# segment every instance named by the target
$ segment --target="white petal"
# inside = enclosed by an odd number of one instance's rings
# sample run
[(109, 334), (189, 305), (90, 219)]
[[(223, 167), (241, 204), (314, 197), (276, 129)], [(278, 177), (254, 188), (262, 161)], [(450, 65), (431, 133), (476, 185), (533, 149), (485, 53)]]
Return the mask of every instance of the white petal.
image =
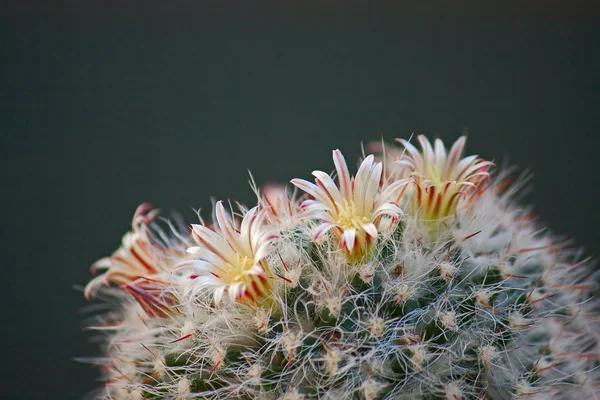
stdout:
[(112, 267), (113, 266), (113, 262), (110, 257), (105, 257), (100, 259), (93, 264), (91, 268), (92, 273), (96, 274), (98, 270), (107, 269)]
[[(444, 170), (448, 172), (452, 170), (460, 158), (461, 155), (466, 142), (466, 136), (462, 136), (455, 142), (449, 152)], [(445, 177), (445, 180), (450, 178)]]
[(307, 200), (302, 203), (301, 208), (303, 212), (316, 211), (314, 210), (325, 211), (330, 210), (327, 206), (322, 203), (312, 200)]
[(446, 153), (444, 144), (441, 139), (440, 140), (439, 138), (435, 140), (434, 145), (434, 160), (435, 164), (442, 168), (445, 166), (446, 160)]
[[(494, 163), (488, 162), (490, 163), (477, 163), (465, 169), (461, 174), (461, 180), (465, 180), (469, 179), (473, 177), (475, 172), (479, 171), (481, 169), (493, 164)], [(474, 175), (483, 174), (490, 174), (486, 172), (479, 172)]]
[[(395, 139), (404, 146), (405, 150), (410, 154), (408, 158), (410, 162), (406, 164), (418, 170), (422, 169), (424, 163), (423, 158), (421, 154), (417, 149), (417, 148), (404, 139)], [(403, 158), (404, 161), (407, 158)]]
[[(476, 178), (481, 177), (490, 179), (490, 174), (487, 172), (477, 172), (479, 173), (472, 174), (468, 177), (469, 181), (473, 180), (477, 180), (473, 178)], [(462, 182), (465, 183), (472, 183), (470, 182)]]
[(105, 284), (105, 277), (104, 275), (100, 275), (91, 280), (85, 287), (84, 291), (84, 295), (87, 300), (89, 300), (95, 297), (98, 291), (103, 284)]
[(383, 190), (379, 197), (377, 203), (380, 204), (384, 202), (400, 202), (401, 194), (403, 195), (407, 185), (411, 182), (409, 179), (402, 179), (394, 182)]
[(220, 280), (212, 275), (202, 275), (196, 277), (192, 279), (193, 283), (194, 284), (204, 288), (222, 286), (223, 284)]
[(265, 278), (265, 271), (259, 264), (252, 266), (247, 272), (248, 275), (254, 275), (259, 276), (263, 278)]
[(371, 175), (373, 171), (373, 164), (374, 156), (370, 155), (364, 159), (360, 166), (355, 178), (354, 187), (354, 194), (353, 199), (356, 207), (356, 211), (359, 215), (363, 214), (365, 194), (368, 184)]
[(239, 282), (233, 284), (228, 287), (228, 291), (229, 299), (233, 302), (234, 302), (238, 299), (243, 283)]
[(331, 214), (327, 211), (326, 211), (319, 209), (312, 209), (312, 207), (306, 209), (300, 214), (300, 218), (305, 219), (315, 219), (331, 221), (335, 221), (335, 219), (331, 218)]
[(431, 165), (433, 164), (434, 160), (434, 154), (433, 149), (430, 142), (429, 141), (426, 136), (420, 134), (417, 138), (422, 148), (423, 156), (424, 159), (426, 164)]
[(351, 196), (352, 192), (350, 174), (344, 157), (339, 150), (333, 150), (333, 159), (336, 169), (338, 177), (338, 181), (340, 186), (342, 196), (349, 201), (351, 200)]
[(239, 236), (242, 249), (243, 248), (247, 255), (253, 254), (252, 241), (252, 228), (256, 218), (256, 214), (259, 206), (256, 206), (251, 209), (243, 216), (240, 228), (240, 234)]
[(344, 239), (344, 243), (346, 247), (350, 252), (353, 250), (355, 242), (356, 236), (356, 230), (355, 228), (351, 228), (344, 231), (343, 235)]
[(212, 252), (218, 256), (224, 261), (235, 260), (236, 254), (226, 240), (216, 233), (204, 226), (195, 224), (192, 224), (192, 232), (195, 240), (201, 245), (205, 246)]
[(192, 269), (197, 272), (209, 273), (212, 270), (213, 264), (203, 260), (187, 260), (189, 261), (184, 261), (176, 265), (171, 271), (177, 271), (183, 269)]
[(251, 230), (251, 242), (252, 250), (255, 254), (257, 252), (259, 247), (266, 245), (270, 243), (274, 240), (279, 238), (274, 229), (271, 225), (265, 225), (264, 221), (267, 215), (267, 211), (266, 209), (259, 212), (255, 219), (252, 223)]
[(312, 196), (318, 201), (324, 204), (329, 208), (335, 210), (336, 206), (326, 194), (323, 189), (320, 188), (312, 183), (302, 179), (294, 179), (290, 182), (300, 189), (304, 191)]
[(394, 218), (399, 218), (399, 216), (403, 214), (401, 208), (397, 205), (393, 203), (385, 203), (378, 207), (375, 211), (372, 217), (374, 220), (378, 217), (384, 215), (388, 215), (393, 217)]
[[(193, 263), (194, 261), (198, 261), (205, 262), (209, 264), (215, 269), (222, 271), (226, 270), (228, 267), (228, 262), (223, 260), (218, 256), (206, 248), (200, 247), (194, 247), (188, 249), (188, 253), (189, 252), (199, 259), (197, 260), (191, 260), (182, 262), (176, 265), (173, 269), (174, 270), (185, 268), (186, 263)], [(193, 252), (189, 251), (194, 248)]]
[(276, 248), (275, 246), (271, 246), (269, 242), (265, 242), (256, 249), (256, 252), (254, 256), (254, 261), (256, 262), (260, 261), (275, 250)]
[(278, 239), (279, 239), (279, 235), (275, 234), (275, 231), (268, 226), (262, 226), (262, 230), (257, 232), (253, 237), (253, 248), (255, 253), (259, 247), (269, 244)]
[(215, 305), (219, 305), (223, 297), (226, 288), (227, 287), (223, 285), (216, 288), (214, 292), (214, 297)]
[(228, 214), (224, 208), (222, 200), (216, 203), (216, 213), (217, 223), (225, 239), (229, 244), (233, 250), (239, 253), (240, 251), (239, 241), (237, 233), (234, 228), (231, 218)]
[(380, 182), (382, 171), (382, 163), (377, 163), (374, 167), (373, 171), (369, 179), (365, 193), (363, 206), (362, 215), (369, 215), (373, 209), (373, 205), (375, 200), (375, 197), (380, 186)]
[(314, 235), (313, 236), (313, 241), (317, 241), (323, 234), (327, 232), (331, 229), (337, 226), (331, 223), (322, 223), (317, 229)]
[(453, 170), (449, 172), (449, 180), (463, 180), (466, 171), (471, 167), (473, 163), (475, 163), (478, 157), (477, 155), (476, 155), (466, 157), (461, 160), (454, 166)]
[(315, 176), (317, 180), (317, 185), (322, 187), (326, 193), (328, 193), (330, 197), (335, 201), (333, 202), (342, 203), (342, 195), (331, 177), (327, 174), (322, 171), (315, 170), (311, 173)]
[(372, 223), (366, 223), (368, 224), (363, 224), (362, 227), (369, 236), (374, 239), (377, 239), (377, 230), (376, 226)]

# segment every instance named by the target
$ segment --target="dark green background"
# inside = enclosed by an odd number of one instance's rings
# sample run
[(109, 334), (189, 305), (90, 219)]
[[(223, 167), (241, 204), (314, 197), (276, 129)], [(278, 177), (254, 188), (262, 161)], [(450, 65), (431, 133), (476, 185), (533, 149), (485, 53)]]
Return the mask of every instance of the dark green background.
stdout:
[(354, 166), (362, 141), (408, 136), (414, 131), (453, 140), (463, 131), (469, 132), (468, 151), (500, 162), (510, 155), (510, 161), (535, 171), (535, 191), (527, 197), (554, 231), (573, 237), (592, 254), (599, 254), (597, 234), (600, 225), (598, 172), (600, 67), (598, 13), (589, 3), (519, 3), (518, 7), (496, 4), (431, 3), (421, 6), (361, 6), (339, 1), (299, 7), (264, 3), (247, 6), (201, 2), (159, 8), (158, 3), (83, 6), (75, 1), (41, 5), (30, 2), (4, 5), (1, 12), (0, 162), (3, 253), (0, 280), (3, 342), (1, 350), (0, 399), (67, 399), (80, 397), (95, 385), (93, 369), (71, 361), (72, 357), (98, 354), (81, 329), (83, 298), (72, 286), (89, 280), (88, 265), (116, 248), (137, 204), (146, 200), (167, 210), (179, 210), (192, 222), (192, 207), (210, 208), (210, 196), (253, 202), (247, 180), (249, 168), (259, 183), (309, 176), (312, 169), (332, 170), (331, 150), (339, 147)]

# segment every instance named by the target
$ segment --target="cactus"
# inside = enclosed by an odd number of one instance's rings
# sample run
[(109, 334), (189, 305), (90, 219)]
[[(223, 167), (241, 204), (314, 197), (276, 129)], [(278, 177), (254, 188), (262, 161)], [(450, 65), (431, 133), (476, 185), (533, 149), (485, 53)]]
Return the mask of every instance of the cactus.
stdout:
[(516, 197), (528, 179), (505, 170), (495, 171), (492, 163), (474, 156), (462, 157), (466, 138), (460, 137), (448, 151), (439, 139), (432, 144), (423, 136), (417, 137), (421, 150), (401, 139), (398, 146), (373, 144), (353, 177), (340, 151), (332, 152), (336, 175), (314, 170), (314, 182), (294, 178), (291, 188), (269, 186), (257, 191), (257, 205), (253, 208), (216, 202), (213, 221), (189, 225), (158, 218), (158, 211), (146, 204), (139, 207), (118, 251), (93, 265), (93, 271), (104, 271), (86, 286), (85, 295), (105, 302), (109, 310), (97, 316), (91, 328), (103, 339), (105, 356), (91, 360), (102, 367), (105, 385), (91, 396), (100, 399), (484, 399), (600, 398), (600, 321), (597, 302), (598, 274), (592, 262), (541, 228), (530, 209), (518, 205)]

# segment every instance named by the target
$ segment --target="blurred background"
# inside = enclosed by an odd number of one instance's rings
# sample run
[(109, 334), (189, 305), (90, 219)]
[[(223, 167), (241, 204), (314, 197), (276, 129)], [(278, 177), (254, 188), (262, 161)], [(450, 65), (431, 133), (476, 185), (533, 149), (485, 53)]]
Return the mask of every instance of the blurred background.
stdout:
[(1, 280), (3, 359), (0, 375), (0, 399), (77, 399), (96, 386), (97, 372), (72, 358), (100, 354), (82, 328), (84, 298), (73, 286), (87, 283), (90, 263), (116, 249), (138, 203), (148, 201), (166, 211), (178, 210), (192, 223), (195, 219), (192, 208), (202, 208), (208, 217), (212, 198), (254, 202), (247, 175), (249, 168), (258, 183), (285, 182), (294, 177), (308, 177), (313, 169), (332, 170), (331, 150), (340, 147), (353, 167), (363, 142), (424, 133), (451, 141), (468, 131), (467, 152), (533, 169), (535, 190), (527, 197), (554, 232), (572, 237), (591, 254), (600, 255), (597, 231), (600, 224), (598, 164), (600, 121), (600, 69), (598, 8), (590, 2), (527, 2), (513, 8), (503, 2), (480, 5), (452, 2), (405, 6), (368, 5), (334, 0), (299, 6), (271, 3), (176, 2), (165, 5), (155, 1), (87, 4), (71, 1), (39, 3), (30, 0), (1, 7), (0, 161), (3, 258)]

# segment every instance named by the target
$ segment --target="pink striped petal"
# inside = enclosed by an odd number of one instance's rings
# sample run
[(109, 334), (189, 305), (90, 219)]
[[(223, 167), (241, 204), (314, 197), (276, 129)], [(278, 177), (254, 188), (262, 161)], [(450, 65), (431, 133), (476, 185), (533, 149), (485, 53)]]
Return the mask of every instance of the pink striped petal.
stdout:
[[(449, 152), (446, 164), (443, 168), (448, 172), (452, 170), (460, 158), (462, 154), (466, 141), (466, 136), (461, 136), (453, 145)], [(449, 178), (444, 178), (447, 179)]]
[(405, 149), (409, 153), (410, 159), (410, 164), (413, 168), (418, 169), (422, 169), (423, 165), (423, 158), (417, 148), (404, 139), (396, 139)]
[(322, 223), (317, 229), (314, 235), (313, 236), (313, 241), (317, 241), (321, 236), (336, 226), (335, 224), (329, 223)]
[(224, 261), (232, 260), (235, 259), (236, 254), (229, 244), (219, 235), (213, 231), (202, 225), (192, 224), (192, 233), (196, 241), (200, 244), (207, 248)]
[(345, 230), (343, 234), (344, 240), (344, 244), (348, 251), (352, 252), (353, 249), (355, 244), (356, 238), (356, 230), (355, 228), (352, 228)]
[(363, 208), (362, 213), (366, 214), (370, 214), (373, 208), (374, 203), (376, 194), (380, 187), (380, 181), (382, 173), (382, 168), (383, 168), (381, 163), (376, 163), (371, 174), (369, 178), (364, 196)]
[(222, 300), (223, 297), (226, 289), (226, 286), (218, 286), (214, 291), (214, 299), (215, 305), (219, 305)]
[(338, 181), (340, 186), (342, 196), (350, 202), (352, 195), (352, 191), (350, 175), (345, 159), (339, 149), (333, 151), (333, 159), (336, 169), (338, 177)]
[(434, 162), (438, 165), (444, 165), (446, 161), (446, 152), (445, 147), (441, 139), (439, 139), (439, 138), (435, 140), (434, 145)]
[(235, 252), (239, 252), (240, 250), (239, 241), (237, 237), (237, 233), (233, 227), (233, 223), (229, 215), (225, 210), (223, 205), (223, 201), (218, 201), (216, 204), (216, 213), (217, 223), (226, 240)]
[(331, 177), (327, 174), (321, 171), (316, 170), (311, 173), (315, 176), (317, 180), (317, 184), (320, 183), (324, 190), (333, 200), (333, 201), (341, 204), (343, 202), (342, 195)]
[(357, 212), (357, 213), (362, 214), (364, 209), (365, 195), (373, 170), (374, 155), (370, 155), (364, 159), (360, 166), (355, 178), (354, 183), (354, 193), (353, 198)]
[(328, 206), (328, 208), (335, 209), (335, 205), (328, 196), (324, 193), (323, 189), (320, 188), (314, 184), (305, 180), (301, 179), (292, 179), (291, 182), (294, 185), (312, 196), (318, 201)]
[(377, 238), (377, 230), (376, 226), (372, 223), (369, 223), (362, 225), (362, 227), (368, 235), (372, 238), (376, 240)]
[(421, 146), (423, 154), (423, 158), (425, 162), (429, 164), (434, 162), (434, 152), (430, 142), (429, 141), (424, 135), (418, 135), (417, 139)]

